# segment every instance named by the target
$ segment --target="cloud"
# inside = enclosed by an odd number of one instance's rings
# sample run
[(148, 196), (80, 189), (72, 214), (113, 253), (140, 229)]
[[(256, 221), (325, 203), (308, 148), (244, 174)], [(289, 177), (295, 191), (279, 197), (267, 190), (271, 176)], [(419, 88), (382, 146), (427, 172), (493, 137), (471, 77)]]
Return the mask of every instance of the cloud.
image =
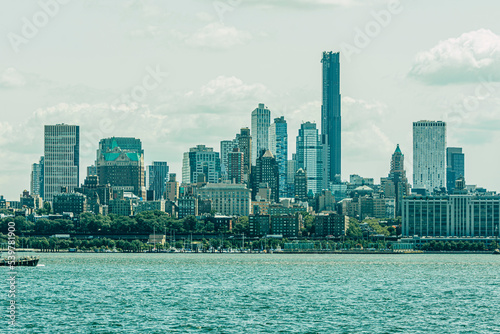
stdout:
[(14, 68), (13, 67), (9, 67), (1, 73), (0, 74), (0, 88), (17, 88), (22, 87), (26, 85), (26, 81), (25, 76)]
[(500, 81), (500, 36), (487, 29), (479, 29), (479, 30), (466, 33), (457, 38), (450, 38), (440, 42), (430, 50), (418, 53), (414, 61), (414, 63), (408, 75), (427, 84), (434, 85), (444, 85), (448, 84), (478, 82), (487, 78), (494, 81)]
[(201, 96), (213, 102), (219, 103), (221, 102), (238, 101), (252, 99), (261, 100), (269, 96), (269, 90), (264, 85), (259, 83), (251, 84), (245, 84), (242, 80), (235, 77), (218, 76), (218, 77), (212, 80), (202, 87), (201, 86), (200, 92)]
[(186, 43), (188, 46), (218, 49), (226, 49), (243, 44), (252, 39), (252, 35), (247, 32), (241, 31), (232, 26), (225, 25), (219, 22), (215, 22), (209, 24), (195, 32), (194, 34), (187, 38)]

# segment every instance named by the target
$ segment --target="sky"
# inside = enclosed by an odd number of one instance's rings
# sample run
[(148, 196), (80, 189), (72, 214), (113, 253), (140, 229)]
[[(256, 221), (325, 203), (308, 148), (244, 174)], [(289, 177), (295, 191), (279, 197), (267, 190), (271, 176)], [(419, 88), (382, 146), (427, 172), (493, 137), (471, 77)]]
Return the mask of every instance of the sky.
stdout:
[(167, 161), (172, 172), (181, 174), (182, 153), (201, 143), (220, 151), (220, 141), (233, 139), (242, 127), (250, 127), (251, 111), (262, 102), (271, 110), (271, 118), (284, 116), (288, 124), (289, 158), (295, 150), (295, 139), (302, 122), (313, 121), (320, 127), (321, 93), (321, 59), (323, 51), (341, 52), (342, 134), (342, 178), (348, 181), (350, 173), (374, 178), (376, 183), (389, 172), (391, 156), (398, 143), (404, 155), (408, 179), (412, 180), (412, 122), (422, 120), (441, 120), (447, 122), (447, 145), (464, 148), (466, 183), (500, 191), (500, 180), (496, 174), (500, 160), (498, 149), (500, 145), (500, 22), (497, 15), (500, 3), (486, 0), (478, 2), (454, 0), (431, 1), (337, 0), (187, 0), (181, 1), (139, 0), (42, 0), (38, 1), (8, 1), (0, 3), (0, 195), (16, 201), (24, 189), (29, 189), (31, 165), (43, 155), (43, 125), (64, 123), (80, 125), (81, 135), (81, 159), (80, 182), (86, 177), (86, 167), (94, 162), (99, 139), (114, 136), (140, 137), (144, 146), (146, 166), (154, 161)]

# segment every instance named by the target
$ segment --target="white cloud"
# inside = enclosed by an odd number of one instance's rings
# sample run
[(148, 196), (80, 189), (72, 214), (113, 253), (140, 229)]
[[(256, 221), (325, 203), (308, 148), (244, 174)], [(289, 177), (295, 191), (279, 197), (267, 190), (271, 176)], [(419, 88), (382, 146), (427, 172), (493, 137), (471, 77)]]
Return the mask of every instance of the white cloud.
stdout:
[(439, 85), (457, 83), (478, 82), (487, 78), (496, 81), (500, 81), (500, 36), (487, 29), (479, 29), (479, 30), (466, 33), (457, 38), (451, 38), (440, 42), (430, 50), (418, 53), (411, 69), (408, 75), (426, 83)]
[(200, 89), (200, 95), (215, 102), (225, 102), (249, 99), (255, 99), (259, 100), (263, 99), (269, 95), (269, 91), (264, 85), (259, 83), (251, 84), (245, 84), (242, 80), (235, 77), (219, 76), (209, 82)]
[(13, 67), (9, 67), (0, 74), (0, 88), (16, 88), (21, 87), (26, 85), (26, 80), (23, 74), (22, 74), (14, 68)]
[(219, 22), (215, 22), (207, 25), (194, 33), (186, 40), (186, 44), (193, 47), (213, 48), (216, 49), (220, 48), (225, 49), (240, 45), (241, 45), (252, 39), (252, 35), (247, 32), (241, 31), (232, 26), (225, 25)]

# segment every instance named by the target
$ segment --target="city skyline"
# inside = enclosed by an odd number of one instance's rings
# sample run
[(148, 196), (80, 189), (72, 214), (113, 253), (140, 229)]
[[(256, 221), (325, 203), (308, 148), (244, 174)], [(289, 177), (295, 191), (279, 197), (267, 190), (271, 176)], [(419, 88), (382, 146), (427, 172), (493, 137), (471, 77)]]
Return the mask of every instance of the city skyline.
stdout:
[[(30, 189), (30, 168), (42, 155), (43, 124), (80, 124), (82, 136), (80, 171), (82, 176), (95, 158), (95, 147), (100, 139), (113, 136), (140, 137), (146, 150), (145, 165), (155, 161), (168, 161), (172, 171), (181, 176), (182, 153), (201, 143), (217, 149), (221, 139), (231, 139), (243, 127), (251, 127), (249, 112), (259, 103), (264, 103), (272, 112), (271, 118), (285, 116), (290, 134), (294, 134), (303, 122), (311, 121), (320, 126), (321, 104), (321, 56), (323, 51), (340, 52), (342, 107), (342, 177), (345, 181), (351, 173), (378, 179), (387, 174), (388, 160), (398, 142), (406, 156), (408, 178), (412, 179), (411, 122), (426, 119), (445, 121), (448, 125), (448, 145), (462, 148), (467, 157), (465, 171), (467, 183), (495, 190), (500, 189), (500, 180), (491, 180), (498, 158), (489, 154), (500, 142), (497, 128), (498, 120), (498, 79), (494, 71), (500, 59), (494, 47), (500, 44), (500, 25), (495, 18), (472, 14), (480, 11), (471, 4), (458, 3), (453, 10), (471, 16), (467, 23), (453, 19), (446, 4), (406, 3), (390, 7), (385, 1), (358, 3), (351, 1), (301, 4), (270, 2), (263, 8), (263, 2), (251, 0), (219, 14), (210, 3), (187, 1), (173, 9), (160, 2), (73, 2), (61, 6), (56, 16), (34, 36), (14, 49), (8, 34), (23, 36), (23, 16), (29, 20), (42, 9), (38, 4), (11, 4), (11, 11), (3, 13), (3, 49), (7, 51), (0, 57), (0, 98), (6, 111), (1, 124), (3, 162), (0, 168), (0, 192), (10, 199), (15, 199), (25, 189)], [(426, 16), (427, 25), (418, 31), (412, 28), (422, 11), (430, 14)], [(83, 31), (78, 23), (90, 19), (95, 22), (95, 28)], [(291, 18), (299, 15), (304, 25), (295, 27)], [(35, 52), (45, 65), (28, 61)], [(366, 35), (366, 28), (377, 24), (380, 30)], [(295, 140), (290, 138), (288, 152), (295, 152)], [(115, 31), (102, 28), (108, 22), (115, 25)], [(93, 57), (96, 50), (107, 57)], [(60, 40), (68, 40), (64, 48)]]

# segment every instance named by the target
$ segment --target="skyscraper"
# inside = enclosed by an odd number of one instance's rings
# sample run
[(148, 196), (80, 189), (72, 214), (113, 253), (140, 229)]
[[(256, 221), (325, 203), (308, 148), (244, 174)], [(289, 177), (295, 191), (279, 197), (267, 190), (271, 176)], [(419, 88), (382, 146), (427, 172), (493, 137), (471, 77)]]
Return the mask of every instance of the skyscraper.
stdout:
[(321, 138), (319, 135), (315, 123), (307, 122), (302, 124), (297, 137), (296, 146), (297, 167), (304, 169), (307, 175), (307, 185), (308, 191), (312, 191), (315, 194), (321, 192), (322, 188), (323, 174), (323, 164), (322, 153), (323, 147), (321, 143)]
[(403, 197), (409, 195), (410, 191), (410, 187), (407, 180), (406, 176), (406, 172), (404, 168), (404, 156), (402, 153), (398, 144), (396, 149), (392, 157), (390, 165), (390, 172), (388, 176), (383, 183), (384, 195), (387, 197), (391, 197), (395, 198), (396, 216), (401, 216), (401, 209), (402, 201)]
[(235, 147), (232, 152), (228, 153), (228, 179), (233, 183), (244, 183), (244, 153), (240, 151), (239, 147)]
[(196, 147), (190, 148), (190, 151), (184, 153), (182, 172), (182, 182), (186, 184), (198, 182), (198, 178), (202, 173), (205, 177), (206, 182), (213, 183), (218, 183), (220, 175), (220, 157), (218, 152), (214, 152), (213, 149), (204, 145), (197, 145)]
[(251, 118), (251, 129), (253, 136), (251, 144), (252, 144), (251, 155), (252, 153), (252, 165), (254, 166), (259, 155), (262, 150), (268, 150), (269, 148), (268, 138), (269, 134), (268, 130), (270, 125), (270, 110), (266, 108), (264, 104), (259, 104), (257, 108), (252, 111)]
[(260, 155), (256, 162), (256, 165), (252, 173), (253, 182), (252, 189), (253, 198), (255, 198), (257, 193), (262, 186), (266, 186), (271, 189), (271, 200), (277, 203), (279, 202), (279, 178), (278, 165), (276, 160), (272, 153), (268, 150), (262, 150)]
[(271, 152), (275, 157), (278, 164), (279, 178), (279, 197), (283, 198), (287, 197), (287, 163), (288, 153), (287, 149), (288, 145), (287, 128), (287, 124), (283, 116), (274, 119), (274, 123), (271, 124), (269, 128), (269, 148)]
[(79, 126), (62, 124), (55, 125), (45, 125), (44, 152), (44, 200), (52, 202), (55, 194), (61, 193), (61, 187), (66, 187), (68, 192), (72, 192), (79, 184), (79, 163), (80, 135)]
[(237, 140), (235, 139), (233, 140), (224, 140), (220, 142), (220, 149), (221, 171), (221, 177), (224, 181), (228, 179), (228, 154), (233, 151), (233, 148), (237, 146)]
[(324, 176), (330, 182), (339, 183), (341, 174), (341, 105), (340, 82), (340, 53), (327, 52), (323, 52), (322, 65), (322, 96), (321, 119), (321, 129), (322, 141), (325, 145), (327, 161), (328, 166), (324, 170), (329, 174)]
[(251, 168), (252, 162), (251, 163), (252, 153), (252, 139), (249, 128), (241, 128), (240, 133), (236, 137), (237, 145), (240, 150), (244, 155), (244, 172), (245, 182), (249, 183), (249, 176), (251, 172)]
[(144, 153), (140, 139), (125, 137), (112, 137), (100, 140), (96, 158), (96, 163), (97, 173), (100, 184), (110, 184), (114, 191), (132, 192), (137, 196), (141, 198), (146, 198), (144, 158)]
[(446, 168), (447, 190), (450, 194), (455, 188), (455, 182), (458, 178), (462, 177), (466, 178), (465, 177), (464, 154), (462, 152), (462, 148), (454, 147), (447, 147), (446, 150)]
[(155, 161), (152, 165), (148, 166), (149, 174), (149, 184), (148, 182), (149, 188), (147, 189), (154, 191), (154, 200), (158, 200), (162, 199), (164, 194), (166, 190), (166, 182), (168, 181), (169, 169), (167, 162), (163, 162)]
[(30, 189), (32, 195), (37, 195), (43, 198), (44, 188), (44, 156), (40, 157), (39, 163), (34, 163), (32, 166), (31, 176)]
[(424, 188), (431, 193), (437, 188), (442, 188), (446, 187), (445, 168), (446, 129), (446, 123), (441, 121), (421, 121), (413, 123), (413, 182), (414, 188)]

